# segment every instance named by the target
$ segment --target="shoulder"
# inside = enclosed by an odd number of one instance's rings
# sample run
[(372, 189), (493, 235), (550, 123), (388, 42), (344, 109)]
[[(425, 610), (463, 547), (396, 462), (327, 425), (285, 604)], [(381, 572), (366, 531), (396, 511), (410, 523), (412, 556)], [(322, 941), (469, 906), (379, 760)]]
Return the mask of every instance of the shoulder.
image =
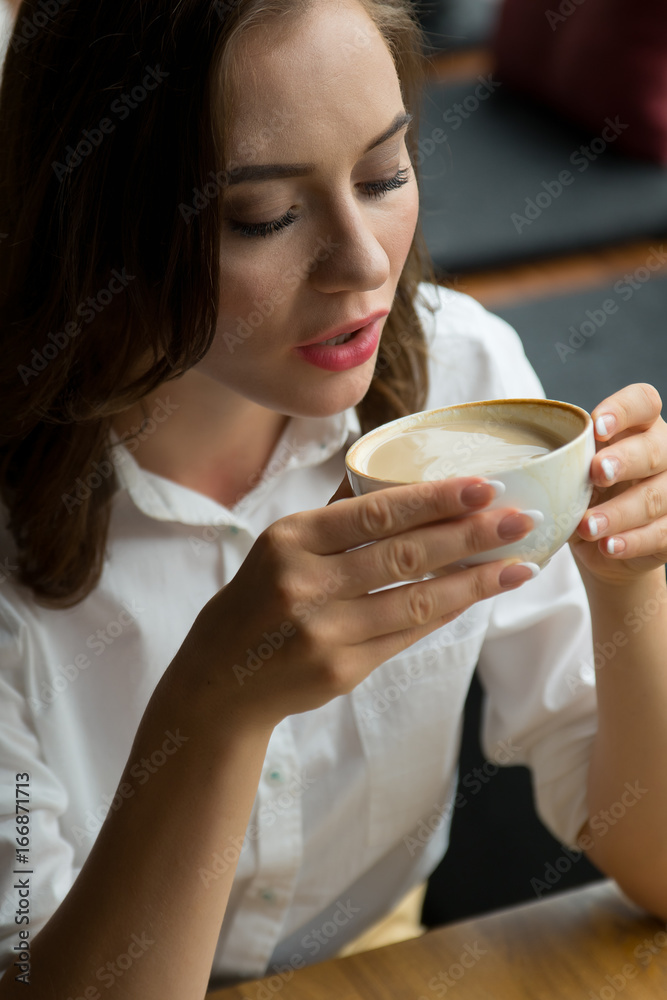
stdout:
[[(544, 391), (526, 356), (519, 335), (506, 321), (490, 312), (476, 300), (461, 292), (424, 282), (420, 284), (414, 306), (424, 329), (429, 352), (431, 387), (429, 407), (475, 399), (511, 397), (544, 397)], [(437, 401), (431, 401), (435, 392)]]
[(490, 350), (496, 350), (504, 347), (521, 348), (521, 341), (515, 330), (504, 320), (489, 311), (478, 301), (465, 293), (441, 286), (424, 282), (419, 285), (415, 306), (426, 327), (430, 328), (431, 339), (438, 340), (450, 338), (459, 338), (487, 345)]

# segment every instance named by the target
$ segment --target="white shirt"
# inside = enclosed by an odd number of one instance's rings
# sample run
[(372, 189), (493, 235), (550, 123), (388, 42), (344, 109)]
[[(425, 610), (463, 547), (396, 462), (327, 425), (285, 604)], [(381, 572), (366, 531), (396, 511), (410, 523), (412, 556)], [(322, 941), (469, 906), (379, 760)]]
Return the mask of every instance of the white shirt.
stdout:
[[(566, 545), (536, 579), (516, 590), (476, 605), (459, 618), (376, 668), (354, 691), (312, 711), (285, 718), (272, 734), (245, 841), (200, 875), (238, 857), (237, 870), (212, 969), (212, 985), (260, 976), (278, 965), (306, 963), (331, 956), (380, 917), (433, 870), (444, 853), (453, 806), (463, 705), (477, 661), (487, 694), (482, 740), (489, 760), (531, 766), (539, 815), (561, 840), (572, 845), (586, 818), (586, 774), (596, 723), (590, 620), (583, 585)], [(204, 604), (234, 576), (261, 531), (280, 516), (325, 505), (343, 479), (345, 450), (361, 433), (353, 408), (329, 418), (291, 418), (270, 460), (266, 477), (234, 509), (139, 467), (125, 446), (115, 446), (120, 488), (114, 497), (105, 566), (99, 585), (83, 602), (68, 610), (45, 610), (11, 577), (12, 549), (7, 531), (0, 535), (0, 650), (0, 969), (14, 961), (19, 928), (15, 923), (15, 774), (30, 773), (32, 890), (30, 927), (33, 937), (63, 899), (84, 863), (114, 794), (148, 699)], [(424, 284), (420, 290), (439, 306), (435, 317), (417, 302), (431, 352), (429, 408), (475, 399), (544, 395), (513, 329), (468, 297)], [(159, 420), (167, 419), (171, 405), (165, 385)], [(479, 789), (471, 775), (460, 808)]]

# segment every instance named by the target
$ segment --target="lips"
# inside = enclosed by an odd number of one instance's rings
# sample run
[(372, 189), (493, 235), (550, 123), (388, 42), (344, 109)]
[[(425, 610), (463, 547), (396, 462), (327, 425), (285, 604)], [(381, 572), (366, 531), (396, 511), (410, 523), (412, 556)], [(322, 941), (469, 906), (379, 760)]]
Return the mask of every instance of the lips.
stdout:
[(324, 344), (320, 341), (306, 345), (300, 345), (295, 348), (295, 354), (303, 361), (330, 372), (340, 372), (366, 364), (373, 356), (377, 350), (381, 334), (381, 319), (376, 319), (357, 331), (352, 331), (351, 335), (342, 335), (338, 338), (346, 341), (338, 346)]
[[(327, 342), (337, 340), (344, 338), (368, 326), (377, 319), (379, 319), (388, 315), (388, 310), (380, 310), (369, 316), (350, 321), (349, 323), (331, 330), (298, 345), (300, 347), (306, 347), (316, 344), (323, 345)], [(336, 346), (328, 343), (324, 346)]]

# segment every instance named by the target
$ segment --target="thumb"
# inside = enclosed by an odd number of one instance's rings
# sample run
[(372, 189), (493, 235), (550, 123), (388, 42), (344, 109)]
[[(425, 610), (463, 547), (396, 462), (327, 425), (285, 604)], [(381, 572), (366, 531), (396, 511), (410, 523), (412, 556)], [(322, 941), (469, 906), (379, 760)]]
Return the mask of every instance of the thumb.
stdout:
[(327, 503), (327, 506), (340, 500), (348, 498), (353, 498), (355, 495), (350, 484), (348, 477), (345, 475), (336, 492)]

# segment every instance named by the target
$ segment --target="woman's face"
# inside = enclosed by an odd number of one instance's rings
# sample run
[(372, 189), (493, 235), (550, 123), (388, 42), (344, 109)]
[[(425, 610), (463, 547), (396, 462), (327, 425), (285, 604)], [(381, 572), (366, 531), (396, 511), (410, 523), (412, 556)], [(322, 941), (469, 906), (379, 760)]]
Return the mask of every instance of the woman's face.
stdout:
[[(223, 227), (220, 251), (221, 292), (216, 340), (197, 369), (239, 394), (267, 408), (291, 415), (327, 416), (357, 404), (366, 393), (373, 374), (379, 338), (412, 242), (418, 214), (418, 192), (405, 143), (406, 125), (399, 122), (406, 114), (392, 57), (371, 20), (355, 3), (318, 2), (310, 13), (279, 35), (274, 25), (254, 29), (243, 42), (232, 97), (233, 112), (225, 166), (232, 180), (223, 191)], [(378, 323), (354, 337), (346, 350), (323, 347), (302, 353), (298, 346), (331, 336), (337, 329), (379, 315)], [(258, 167), (300, 165), (298, 172), (265, 170), (257, 180)], [(246, 166), (255, 170), (255, 180), (247, 176)]]

